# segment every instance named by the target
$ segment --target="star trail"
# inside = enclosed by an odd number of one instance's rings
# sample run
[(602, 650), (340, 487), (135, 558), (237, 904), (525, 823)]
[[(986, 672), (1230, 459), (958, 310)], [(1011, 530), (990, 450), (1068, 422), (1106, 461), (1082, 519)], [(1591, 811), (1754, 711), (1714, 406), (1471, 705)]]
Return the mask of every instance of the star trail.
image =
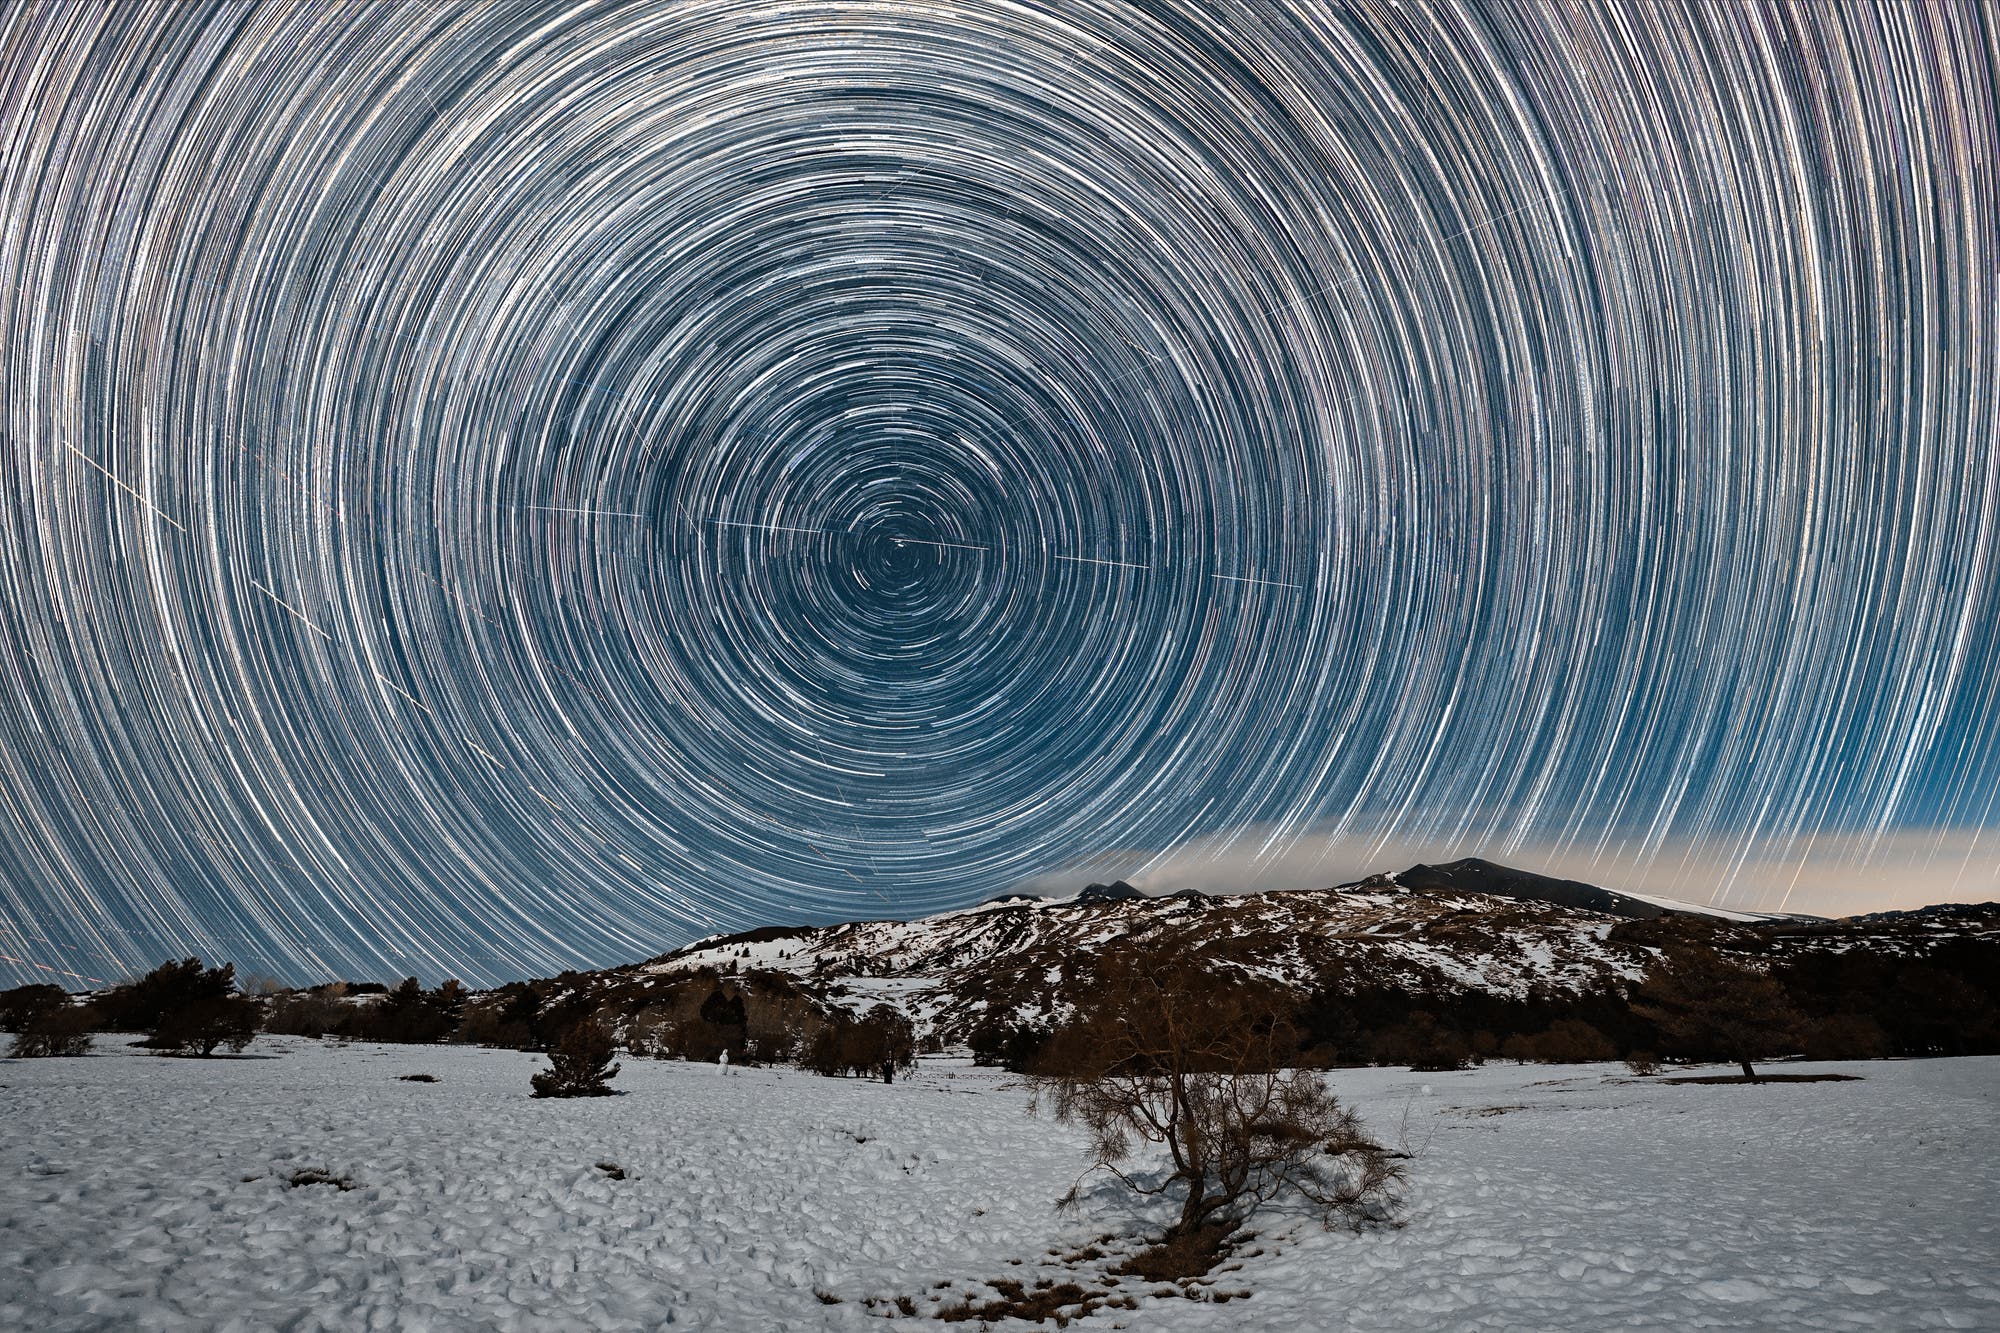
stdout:
[(2000, 768), (2000, 216), (1994, 11), (1980, 4), (1115, 2), (24, 3), (0, 15), (4, 518), (0, 602), (0, 976), (108, 979), (189, 950), (293, 979), (456, 975), (477, 983), (645, 957), (710, 930), (959, 907), (1069, 866), (1127, 874), (1194, 846), (1257, 860), (1320, 844), (1429, 844), (1502, 859), (1529, 846), (1639, 869), (1698, 850), (1723, 869), (1697, 896), (1741, 906), (1813, 905), (1735, 881), (1731, 866), (1930, 838), (1991, 881)]

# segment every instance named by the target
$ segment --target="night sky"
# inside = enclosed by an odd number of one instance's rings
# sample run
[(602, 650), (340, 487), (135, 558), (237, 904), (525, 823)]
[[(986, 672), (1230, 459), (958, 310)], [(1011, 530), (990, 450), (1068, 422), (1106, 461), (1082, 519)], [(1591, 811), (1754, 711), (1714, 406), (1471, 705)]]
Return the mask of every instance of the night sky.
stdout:
[(294, 980), (457, 975), (475, 983), (642, 958), (717, 928), (938, 911), (1026, 885), (1326, 883), (1409, 856), (1478, 854), (1731, 906), (1826, 910), (2000, 896), (2000, 208), (1996, 14), (1983, 4), (1117, 2), (110, 3), (24, 0), (0, 15), (0, 383), (0, 980), (109, 980), (186, 951)]

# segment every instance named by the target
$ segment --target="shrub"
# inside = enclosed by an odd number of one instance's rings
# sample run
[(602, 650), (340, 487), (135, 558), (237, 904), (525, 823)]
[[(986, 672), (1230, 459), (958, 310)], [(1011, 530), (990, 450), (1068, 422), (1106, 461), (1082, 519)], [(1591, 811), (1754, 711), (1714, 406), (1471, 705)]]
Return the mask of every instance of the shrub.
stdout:
[(241, 1051), (257, 1032), (260, 1016), (259, 1005), (237, 993), (233, 963), (207, 969), (197, 957), (165, 962), (141, 978), (100, 995), (91, 1005), (95, 1027), (118, 1031), (141, 1030), (148, 1032), (147, 1046), (164, 1053), (210, 1055), (222, 1044)]
[(1412, 1012), (1405, 1022), (1377, 1035), (1369, 1045), (1372, 1061), (1385, 1064), (1406, 1064), (1414, 1071), (1452, 1071), (1466, 1069), (1473, 1063), (1473, 1053), (1469, 1042), (1463, 1034), (1442, 1024), (1427, 1010)]
[(20, 1058), (63, 1057), (84, 1055), (89, 1051), (92, 1041), (89, 1015), (83, 1010), (65, 1003), (60, 1008), (43, 1009), (22, 1027), (11, 1046), (10, 1055)]
[[(1904, 1055), (1966, 1055), (1994, 1049), (2000, 1042), (2000, 1010), (1975, 982), (1976, 977), (1991, 985), (1991, 971), (1959, 973), (1935, 965), (1955, 952), (1942, 947), (1927, 960), (1900, 968), (1891, 991), (1880, 998), (1885, 1026), (1892, 1024), (1900, 1038), (1897, 1044)], [(1983, 957), (1989, 964), (2000, 963), (2000, 947), (1986, 940), (1987, 949), (1965, 951), (1970, 958)]]
[(702, 1023), (716, 1030), (717, 1050), (727, 1048), (734, 1055), (740, 1055), (747, 1036), (747, 1008), (743, 996), (732, 987), (728, 989), (717, 986), (700, 1006), (699, 1016)]
[(535, 1074), (531, 1080), (535, 1097), (570, 1097), (614, 1095), (616, 1090), (608, 1087), (608, 1081), (619, 1073), (621, 1066), (611, 1063), (615, 1048), (612, 1037), (593, 1017), (577, 1023), (567, 1029), (549, 1053), (551, 1069)]
[[(1871, 1053), (1910, 1056), (2000, 1053), (2000, 948), (1991, 940), (1945, 939), (1920, 956), (1906, 957), (1860, 949), (1800, 953), (1773, 966), (1772, 973), (1809, 1019), (1800, 1039), (1808, 1054), (1818, 1058), (1868, 1058)], [(1877, 1053), (1874, 1034), (1880, 1032), (1883, 1045)]]
[(458, 979), (449, 978), (427, 994), (427, 1002), (437, 1018), (441, 1028), (441, 1035), (447, 1036), (455, 1032), (462, 1024), (470, 998), (470, 992)]
[(848, 1058), (848, 1052), (853, 1041), (854, 1020), (844, 1015), (836, 1015), (819, 1029), (807, 1043), (800, 1060), (801, 1068), (826, 1077), (851, 1076), (862, 1065)]
[(711, 1063), (728, 1047), (722, 1031), (697, 1019), (663, 1019), (656, 1016), (636, 1029), (635, 1053), (645, 1053), (657, 1058)]
[(532, 1049), (537, 1045), (536, 1032), (541, 1013), (541, 1000), (531, 986), (514, 981), (468, 1005), (458, 1035), (460, 1040), (477, 1045), (523, 1050)]
[(745, 1043), (743, 1056), (745, 1064), (758, 1065), (780, 1064), (793, 1060), (798, 1053), (798, 1041), (796, 1035), (787, 1033), (748, 1037)]
[(996, 1066), (1018, 1073), (1025, 1073), (1036, 1063), (1050, 1035), (1047, 1029), (1023, 1023), (1011, 1023), (990, 1019), (968, 1033), (966, 1039), (976, 1065)]

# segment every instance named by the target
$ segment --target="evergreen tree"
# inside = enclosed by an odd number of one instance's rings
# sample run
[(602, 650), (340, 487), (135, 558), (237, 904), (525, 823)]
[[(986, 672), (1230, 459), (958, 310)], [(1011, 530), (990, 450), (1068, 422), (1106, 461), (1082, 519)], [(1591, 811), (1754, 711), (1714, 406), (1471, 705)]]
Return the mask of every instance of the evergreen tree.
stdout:
[(211, 969), (204, 966), (199, 958), (189, 957), (179, 961), (166, 961), (139, 979), (105, 992), (92, 1003), (95, 1019), (99, 1030), (154, 1032), (171, 1012), (202, 1001), (224, 997), (236, 993), (233, 963)]
[(211, 1055), (221, 1045), (240, 1051), (255, 1036), (261, 1015), (257, 1004), (238, 993), (233, 963), (209, 969), (196, 957), (166, 962), (139, 979), (101, 995), (92, 1005), (94, 1026), (102, 1030), (148, 1032), (146, 1046), (164, 1053)]
[(1804, 1022), (1781, 986), (1769, 976), (1727, 958), (1709, 947), (1694, 945), (1668, 951), (1635, 991), (1632, 1011), (1653, 1023), (1662, 1038), (1664, 1052), (1699, 1059), (1723, 1059), (1739, 1064), (1746, 1079), (1756, 1080), (1752, 1061), (1797, 1050)]
[(176, 1008), (163, 1017), (147, 1043), (158, 1051), (210, 1057), (218, 1047), (227, 1045), (232, 1051), (242, 1051), (256, 1035), (259, 1014), (256, 1003), (241, 995), (229, 994), (207, 997)]
[(616, 1090), (608, 1087), (608, 1081), (619, 1073), (621, 1066), (611, 1063), (615, 1048), (611, 1035), (593, 1017), (577, 1023), (566, 1030), (549, 1053), (551, 1069), (535, 1074), (531, 1080), (535, 1097), (613, 1096)]
[(456, 1032), (463, 1020), (470, 992), (456, 978), (445, 980), (438, 988), (429, 994), (428, 1001), (440, 1031), (440, 1037), (448, 1037)]
[(58, 986), (47, 984), (28, 984), (0, 993), (0, 1030), (21, 1033), (41, 1015), (51, 1010), (68, 1005), (68, 993)]
[(92, 1040), (88, 1015), (83, 1009), (70, 1005), (66, 1001), (57, 1006), (41, 1009), (20, 1028), (9, 1052), (15, 1058), (78, 1056), (88, 1053)]

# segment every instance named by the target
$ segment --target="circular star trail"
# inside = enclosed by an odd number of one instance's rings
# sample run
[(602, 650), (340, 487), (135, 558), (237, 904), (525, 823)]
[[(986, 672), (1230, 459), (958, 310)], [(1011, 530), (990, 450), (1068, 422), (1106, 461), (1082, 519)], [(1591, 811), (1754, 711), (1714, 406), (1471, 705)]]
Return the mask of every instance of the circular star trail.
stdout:
[(498, 978), (640, 957), (715, 927), (939, 910), (1093, 859), (1118, 870), (1190, 843), (1266, 857), (1319, 838), (1430, 842), (1500, 856), (1533, 844), (1643, 864), (1703, 846), (1736, 857), (1992, 824), (2000, 774), (2000, 508), (1994, 20), (1982, 5), (1143, 3), (78, 3), (16, 4), (0, 22), (5, 541), (0, 550), (0, 948), (18, 976), (107, 976), (189, 949), (286, 974)]

